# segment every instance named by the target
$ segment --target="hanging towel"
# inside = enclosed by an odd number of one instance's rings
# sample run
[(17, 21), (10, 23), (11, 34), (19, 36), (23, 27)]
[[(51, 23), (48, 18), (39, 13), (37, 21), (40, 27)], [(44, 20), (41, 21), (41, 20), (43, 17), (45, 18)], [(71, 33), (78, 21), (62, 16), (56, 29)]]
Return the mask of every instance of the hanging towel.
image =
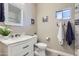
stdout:
[(4, 14), (4, 4), (2, 3), (0, 3), (0, 22), (4, 22), (5, 19)]
[(72, 42), (75, 38), (72, 28), (70, 21), (68, 21), (67, 27), (66, 38), (67, 44), (70, 45), (72, 44)]
[(57, 25), (59, 26), (58, 31), (57, 37), (60, 45), (63, 45), (64, 33), (63, 24), (61, 22)]

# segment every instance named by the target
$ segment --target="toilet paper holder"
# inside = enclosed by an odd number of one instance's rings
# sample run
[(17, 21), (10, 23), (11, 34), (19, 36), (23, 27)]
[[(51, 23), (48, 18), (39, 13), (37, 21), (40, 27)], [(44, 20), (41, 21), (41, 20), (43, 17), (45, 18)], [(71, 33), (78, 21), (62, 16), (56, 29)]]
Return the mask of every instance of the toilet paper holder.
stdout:
[(46, 41), (50, 41), (50, 37), (46, 37)]

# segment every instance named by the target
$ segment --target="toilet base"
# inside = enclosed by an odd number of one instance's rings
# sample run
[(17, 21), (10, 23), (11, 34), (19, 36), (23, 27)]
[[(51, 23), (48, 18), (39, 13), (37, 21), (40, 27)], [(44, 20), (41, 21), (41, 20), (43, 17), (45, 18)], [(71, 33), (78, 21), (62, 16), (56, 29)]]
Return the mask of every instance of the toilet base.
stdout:
[(45, 51), (35, 51), (34, 54), (35, 52), (35, 56), (45, 56), (45, 54), (46, 56)]

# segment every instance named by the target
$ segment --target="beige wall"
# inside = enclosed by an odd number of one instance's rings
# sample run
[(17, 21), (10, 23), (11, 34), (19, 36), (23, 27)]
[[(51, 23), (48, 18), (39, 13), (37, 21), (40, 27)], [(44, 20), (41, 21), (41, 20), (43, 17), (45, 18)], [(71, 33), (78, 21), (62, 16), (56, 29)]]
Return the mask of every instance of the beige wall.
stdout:
[[(56, 20), (55, 15), (56, 10), (61, 10), (67, 8), (71, 8), (72, 12), (72, 20), (71, 18), (73, 24), (74, 16), (74, 4), (66, 4), (62, 3), (64, 4), (59, 3), (61, 4), (57, 3), (59, 4), (55, 4), (51, 3), (53, 4), (49, 3), (51, 4), (45, 3), (40, 3), (38, 4), (37, 5), (37, 30), (38, 36), (40, 41), (45, 42), (45, 38), (48, 37), (50, 37), (52, 39), (47, 43), (49, 48), (57, 50), (62, 51), (73, 54), (74, 52), (74, 44), (71, 45), (73, 46), (68, 46), (66, 42), (65, 42), (63, 46), (61, 46), (58, 44), (57, 35), (57, 27), (56, 22), (57, 18)], [(44, 16), (48, 16), (48, 22), (44, 23), (42, 21), (42, 17)]]
[[(22, 7), (24, 11), (24, 18), (23, 16), (24, 20), (23, 18), (24, 22), (24, 26), (23, 27), (17, 26), (10, 26), (10, 27), (13, 31), (15, 33), (23, 33), (32, 34), (36, 32), (36, 9), (36, 5), (31, 3), (25, 3), (23, 7), (22, 5)], [(32, 18), (34, 18), (35, 20), (35, 24), (34, 25), (30, 24), (31, 17)], [(21, 7), (21, 4), (15, 4), (19, 7)], [(0, 23), (0, 25), (4, 25), (4, 23)]]

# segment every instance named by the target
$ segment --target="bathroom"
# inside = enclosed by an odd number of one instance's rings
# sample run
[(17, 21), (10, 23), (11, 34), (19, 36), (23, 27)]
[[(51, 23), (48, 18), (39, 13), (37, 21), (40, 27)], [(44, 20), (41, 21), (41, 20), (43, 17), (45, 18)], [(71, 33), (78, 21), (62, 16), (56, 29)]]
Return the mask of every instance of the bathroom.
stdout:
[[(40, 41), (41, 43), (45, 43), (47, 46), (45, 50), (45, 55), (48, 56), (75, 56), (75, 50), (77, 50), (75, 44), (75, 40), (73, 40), (71, 45), (68, 45), (66, 40), (64, 38), (63, 43), (64, 41), (63, 45), (60, 45), (58, 40), (57, 37), (58, 31), (59, 25), (58, 27), (59, 22), (60, 22), (64, 23), (64, 27), (67, 28), (67, 21), (70, 21), (72, 24), (72, 26), (74, 34), (75, 36), (75, 27), (74, 22), (75, 24), (74, 20), (75, 22), (75, 3), (6, 3), (2, 4), (4, 5), (4, 12), (3, 12), (5, 16), (5, 20), (4, 18), (2, 22), (2, 19), (0, 22), (0, 26), (8, 26), (11, 31), (12, 31), (10, 35), (10, 36), (15, 38), (9, 39), (9, 36), (6, 40), (4, 37), (4, 40), (2, 40), (0, 39), (1, 43), (0, 41), (0, 46), (3, 46), (1, 47), (0, 48), (0, 55), (3, 56), (4, 55), (6, 56), (8, 54), (4, 54), (5, 52), (6, 51), (2, 51), (1, 49), (8, 50), (3, 43), (10, 45), (9, 44), (8, 42), (13, 43), (7, 40), (11, 40), (14, 39), (14, 41), (12, 42), (19, 41), (17, 37), (17, 40), (16, 37), (13, 36), (22, 36), (21, 38), (23, 38), (23, 34), (24, 35), (26, 35), (26, 39), (28, 37), (30, 38), (31, 37), (35, 38), (36, 41), (34, 41), (33, 39), (34, 43), (33, 46), (34, 46), (33, 48), (29, 48), (33, 50), (33, 52), (34, 54), (35, 44), (39, 43)], [(59, 11), (66, 10), (69, 9), (71, 13), (70, 18), (70, 19), (64, 20), (60, 19), (62, 20), (57, 19), (57, 17), (56, 12)], [(18, 14), (15, 15), (11, 14), (6, 14), (11, 12), (13, 12), (11, 11), (18, 13), (19, 16), (15, 16)], [(12, 19), (7, 17), (10, 17), (16, 18), (14, 21), (12, 20), (11, 22), (10, 19)], [(13, 56), (17, 56), (16, 55), (18, 56), (22, 55), (20, 51), (20, 55), (17, 54)], [(16, 20), (17, 19), (19, 19), (20, 22), (18, 23)], [(12, 50), (9, 52), (11, 53), (9, 54), (14, 53), (12, 52), (11, 51), (14, 51)], [(2, 55), (1, 54), (1, 52), (4, 52)], [(22, 56), (24, 56), (28, 53), (24, 53), (26, 54)], [(9, 46), (12, 47), (13, 47), (13, 45)], [(21, 18), (17, 18), (15, 17), (19, 17)], [(18, 43), (18, 44), (22, 45), (19, 43)], [(39, 55), (42, 56), (42, 55), (43, 54)], [(66, 28), (65, 31), (66, 33)], [(0, 36), (1, 39), (2, 37)], [(31, 56), (33, 55), (28, 55)], [(22, 41), (21, 39), (20, 41)], [(38, 41), (39, 41), (38, 43), (37, 40)], [(18, 47), (17, 49), (19, 49)], [(8, 55), (10, 56), (12, 55), (10, 55)], [(17, 12), (18, 11), (20, 12)], [(32, 42), (32, 39), (31, 41)], [(15, 45), (16, 47), (16, 44)], [(3, 48), (4, 47), (6, 48)], [(16, 53), (16, 50), (15, 51)]]

